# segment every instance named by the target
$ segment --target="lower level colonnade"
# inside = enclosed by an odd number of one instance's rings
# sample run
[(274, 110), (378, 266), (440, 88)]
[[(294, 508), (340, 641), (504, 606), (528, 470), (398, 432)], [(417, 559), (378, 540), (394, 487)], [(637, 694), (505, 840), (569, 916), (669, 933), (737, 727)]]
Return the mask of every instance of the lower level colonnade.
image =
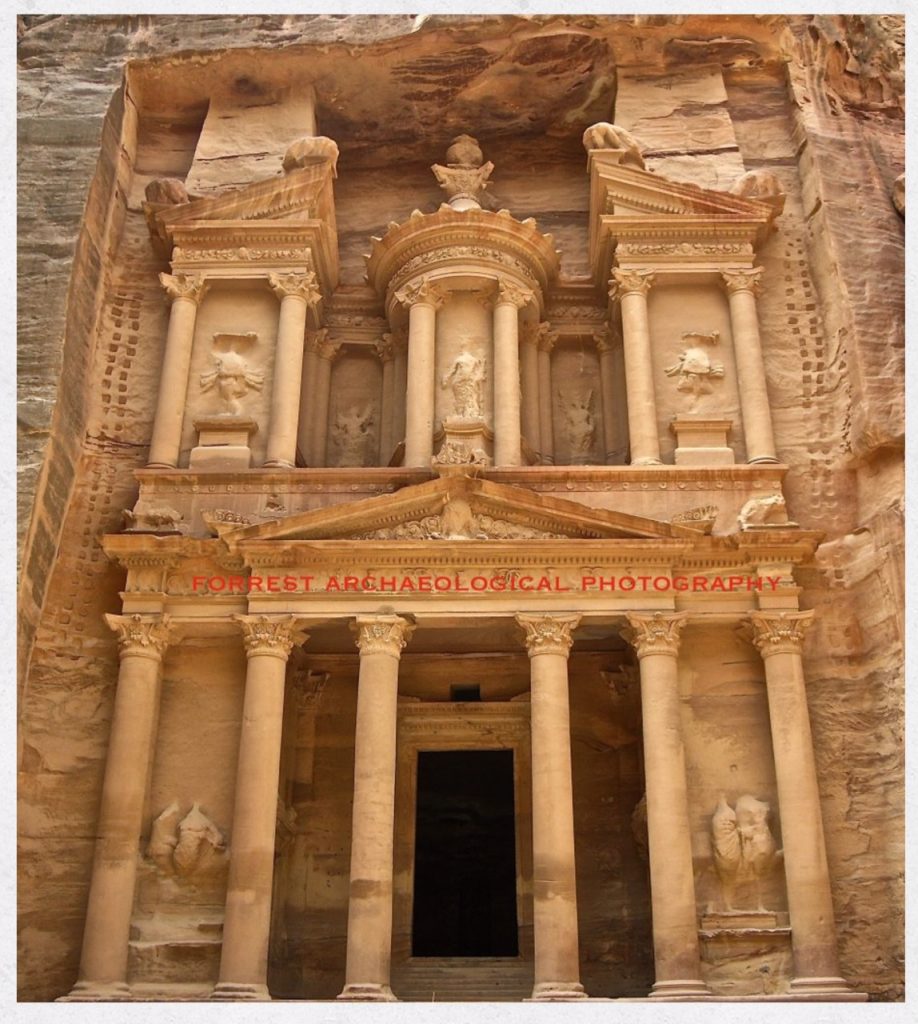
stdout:
[[(292, 614), (233, 615), (242, 636), (247, 660), (219, 974), (211, 999), (270, 999), (267, 978), (276, 823), (287, 664), (292, 649), (308, 643), (306, 618)], [(119, 638), (120, 665), (79, 976), (68, 1000), (129, 999), (128, 952), (147, 781), (154, 752), (164, 651), (176, 631), (168, 615), (107, 616)], [(655, 983), (650, 994), (653, 998), (704, 999), (713, 995), (702, 974), (687, 770), (678, 679), (681, 637), (692, 618), (686, 613), (633, 612), (620, 634), (636, 651), (639, 668)], [(340, 1000), (395, 1001), (391, 981), (400, 662), (418, 627), (410, 616), (375, 613), (350, 620), (359, 655), (345, 981)], [(514, 614), (518, 636), (529, 657), (532, 827), (533, 1000), (586, 999), (580, 975), (568, 664), (581, 612)], [(843, 999), (851, 995), (839, 973), (831, 896), (803, 674), (802, 643), (812, 612), (760, 611), (744, 617), (745, 629), (763, 658), (780, 814), (794, 970), (789, 997)]]

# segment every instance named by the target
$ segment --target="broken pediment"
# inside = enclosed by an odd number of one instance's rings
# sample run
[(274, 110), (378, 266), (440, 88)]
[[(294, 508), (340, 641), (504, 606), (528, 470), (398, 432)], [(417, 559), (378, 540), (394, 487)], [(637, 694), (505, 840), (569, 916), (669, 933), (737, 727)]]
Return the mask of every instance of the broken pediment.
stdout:
[(516, 486), (462, 476), (442, 478), (385, 495), (322, 509), (312, 510), (262, 524), (234, 527), (221, 523), (220, 538), (232, 549), (251, 540), (511, 540), (640, 538), (657, 540), (697, 535), (699, 531), (635, 515), (587, 507), (575, 502), (535, 493)]

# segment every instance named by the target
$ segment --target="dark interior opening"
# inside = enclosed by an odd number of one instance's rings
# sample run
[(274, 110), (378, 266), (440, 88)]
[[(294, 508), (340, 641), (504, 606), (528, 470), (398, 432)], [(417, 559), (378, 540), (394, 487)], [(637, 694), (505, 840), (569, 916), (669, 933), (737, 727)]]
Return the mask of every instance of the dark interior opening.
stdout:
[(512, 750), (420, 752), (418, 762), (412, 955), (422, 957), (502, 957), (518, 955), (513, 768)]
[(481, 702), (480, 685), (451, 685), (450, 690), (450, 699), (454, 702)]

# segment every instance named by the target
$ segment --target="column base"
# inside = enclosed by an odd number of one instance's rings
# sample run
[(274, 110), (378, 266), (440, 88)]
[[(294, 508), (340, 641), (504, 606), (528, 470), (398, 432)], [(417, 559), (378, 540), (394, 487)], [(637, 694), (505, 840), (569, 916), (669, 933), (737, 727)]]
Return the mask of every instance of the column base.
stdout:
[(346, 984), (344, 990), (335, 998), (342, 1001), (393, 1002), (399, 1001), (388, 985), (364, 983)]
[(668, 981), (656, 982), (652, 987), (649, 997), (653, 999), (689, 999), (709, 997), (712, 993), (708, 987), (699, 979), (678, 979)]
[(78, 981), (68, 995), (58, 998), (55, 1002), (86, 1002), (133, 1001), (133, 995), (129, 986), (125, 982), (105, 983), (86, 981)]
[(225, 982), (218, 982), (208, 999), (215, 1001), (272, 1001), (266, 984), (249, 984)]
[(532, 996), (523, 1001), (559, 1001), (582, 1000), (589, 998), (580, 982), (541, 982), (534, 985)]
[(643, 457), (632, 460), (633, 461), (629, 464), (634, 467), (653, 466), (663, 465), (662, 460), (658, 458), (646, 457)]
[(296, 468), (295, 463), (285, 460), (275, 459), (264, 462), (262, 469), (263, 468), (292, 469)]
[(164, 469), (173, 470), (177, 468), (177, 462), (173, 463), (163, 462), (148, 462), (144, 468), (149, 469)]
[(753, 458), (747, 460), (748, 464), (752, 465), (761, 464), (779, 464), (780, 460), (774, 456), (762, 456)]
[(796, 978), (791, 981), (787, 993), (798, 999), (817, 1001), (867, 1001), (867, 994), (854, 992), (843, 978), (837, 977), (809, 977), (807, 978)]

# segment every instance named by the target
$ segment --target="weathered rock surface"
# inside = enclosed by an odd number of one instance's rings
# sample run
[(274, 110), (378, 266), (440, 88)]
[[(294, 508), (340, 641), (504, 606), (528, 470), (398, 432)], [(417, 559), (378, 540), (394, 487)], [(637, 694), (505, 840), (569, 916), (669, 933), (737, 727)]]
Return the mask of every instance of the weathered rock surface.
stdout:
[[(32, 1000), (61, 996), (75, 977), (117, 660), (100, 613), (117, 610), (122, 574), (106, 560), (96, 542), (135, 501), (134, 470), (145, 462), (168, 312), (140, 205), (152, 179), (175, 177), (193, 191), (280, 170), (286, 145), (311, 127), (306, 105), (287, 135), (253, 137), (243, 117), (234, 136), (246, 145), (198, 147), (220, 106), (206, 106), (213, 83), (256, 100), (301, 75), (316, 90), (316, 128), (341, 148), (336, 193), (342, 284), (360, 286), (369, 238), (416, 208), (432, 212), (444, 198), (428, 168), (456, 134), (473, 132), (497, 164), (489, 196), (554, 235), (565, 277), (586, 276), (588, 187), (580, 135), (594, 121), (613, 121), (635, 133), (650, 168), (676, 180), (727, 190), (745, 172), (763, 167), (777, 177), (787, 198), (778, 229), (761, 254), (768, 284), (759, 303), (768, 385), (791, 519), (827, 534), (814, 565), (801, 574), (802, 604), (820, 612), (806, 648), (809, 692), (844, 973), (854, 986), (881, 1000), (902, 996), (903, 706), (903, 224), (890, 198), (903, 167), (904, 20), (894, 16), (591, 16), (495, 17), (405, 16), (81, 17), (45, 15), (19, 18), (19, 525), (23, 541), (21, 590), (20, 997)], [(592, 822), (581, 880), (620, 857), (622, 888), (582, 915), (585, 941), (596, 957), (584, 973), (590, 991), (599, 995), (610, 973), (629, 980), (613, 996), (648, 987), (648, 921), (638, 916), (629, 935), (603, 940), (602, 911), (647, 906), (624, 891), (645, 884), (635, 857), (610, 850), (634, 808), (622, 805)], [(327, 899), (317, 940), (306, 939), (299, 916), (290, 921), (290, 946), (316, 958), (312, 982), (332, 997), (342, 938), (341, 885), (346, 886), (346, 856), (318, 844), (309, 861), (311, 898)], [(215, 743), (233, 759), (239, 694), (223, 694), (215, 714), (201, 693)], [(599, 755), (588, 736), (574, 749), (579, 817), (588, 818)], [(327, 777), (346, 777), (354, 758), (346, 738), (332, 736), (322, 753)], [(183, 809), (199, 798), (164, 770), (155, 781), (158, 812), (178, 794)], [(637, 804), (639, 768), (619, 750), (621, 791)], [(310, 809), (330, 823), (343, 813), (339, 798), (321, 791)], [(208, 813), (223, 827), (231, 810), (230, 794), (220, 791)], [(182, 751), (198, 738), (188, 724), (173, 732)], [(713, 704), (698, 699), (689, 711), (702, 725)], [(219, 899), (208, 890), (200, 903), (216, 915)], [(228, 178), (219, 167), (227, 155), (239, 164)], [(737, 697), (757, 711), (737, 680)], [(699, 802), (697, 828), (711, 808)], [(783, 952), (770, 966), (786, 972)]]

